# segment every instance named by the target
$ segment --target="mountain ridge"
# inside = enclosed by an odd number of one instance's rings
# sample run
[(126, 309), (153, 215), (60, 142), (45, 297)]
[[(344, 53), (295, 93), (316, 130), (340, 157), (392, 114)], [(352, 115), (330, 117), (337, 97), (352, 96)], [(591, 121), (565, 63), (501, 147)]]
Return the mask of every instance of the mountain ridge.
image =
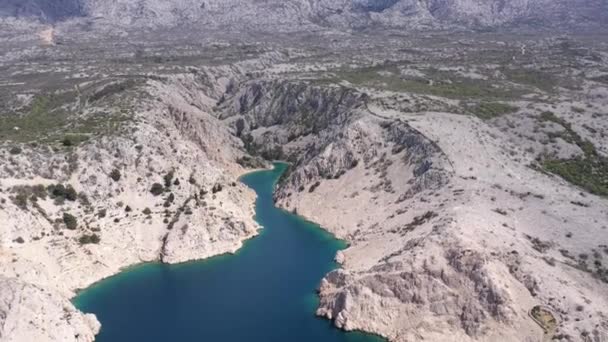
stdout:
[(508, 2), (504, 0), (384, 0), (290, 0), (286, 2), (274, 0), (255, 1), (247, 0), (175, 0), (167, 2), (156, 0), (142, 0), (134, 2), (123, 0), (102, 1), (98, 0), (62, 0), (51, 3), (40, 0), (30, 0), (22, 1), (10, 0), (0, 5), (0, 18), (14, 18), (53, 24), (72, 19), (92, 20), (109, 25), (127, 27), (172, 27), (181, 25), (244, 26), (256, 26), (271, 29), (277, 26), (301, 28), (311, 26), (353, 29), (375, 26), (398, 28), (417, 28), (426, 27), (441, 28), (458, 26), (473, 29), (524, 25), (534, 27), (562, 28), (600, 26), (608, 22), (608, 3), (598, 0), (519, 0)]

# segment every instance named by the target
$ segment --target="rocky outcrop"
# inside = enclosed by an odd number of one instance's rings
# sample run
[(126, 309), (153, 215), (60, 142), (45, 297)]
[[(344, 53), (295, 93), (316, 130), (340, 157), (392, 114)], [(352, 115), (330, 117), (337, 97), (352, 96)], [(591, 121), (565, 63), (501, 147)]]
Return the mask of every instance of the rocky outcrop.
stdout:
[(0, 317), (1, 321), (0, 328), (0, 340), (8, 342), (33, 341), (66, 342), (92, 342), (101, 327), (94, 315), (81, 313), (61, 294), (13, 279), (0, 276)]
[[(0, 293), (7, 296), (23, 287), (28, 294), (17, 293), (18, 298), (39, 292), (20, 304), (9, 302), (10, 313), (0, 317), (4, 328), (3, 341), (23, 340), (91, 341), (100, 326), (82, 324), (83, 316), (92, 323), (95, 319), (77, 312), (68, 301), (76, 291), (134, 264), (157, 261), (176, 263), (237, 251), (243, 241), (256, 235), (259, 227), (254, 218), (255, 192), (236, 180), (245, 170), (236, 163), (236, 158), (243, 155), (241, 144), (209, 110), (217, 101), (216, 95), (223, 92), (223, 79), (232, 74), (232, 69), (218, 69), (149, 80), (131, 91), (106, 97), (85, 105), (84, 116), (101, 110), (108, 113), (102, 125), (115, 125), (110, 132), (99, 126), (98, 134), (78, 142), (70, 140), (48, 147), (43, 144), (21, 145), (19, 154), (0, 153), (2, 168), (0, 172), (0, 219), (3, 223), (0, 235), (0, 273), (6, 280), (0, 287)], [(57, 319), (62, 328), (56, 332), (47, 332)], [(129, 115), (114, 114), (118, 107)], [(36, 328), (29, 332), (29, 320)], [(40, 302), (47, 294), (50, 300)], [(64, 338), (71, 330), (74, 336)], [(58, 313), (64, 306), (67, 313)]]
[[(429, 331), (420, 336), (432, 336), (432, 333), (459, 336), (457, 340), (472, 340), (486, 338), (493, 321), (503, 326), (503, 333), (509, 329), (517, 329), (513, 326), (515, 313), (508, 290), (497, 283), (489, 273), (490, 266), (483, 257), (470, 250), (449, 250), (450, 255), (438, 255), (420, 262), (419, 258), (414, 258), (415, 262), (395, 261), (374, 267), (364, 274), (353, 275), (343, 270), (332, 271), (322, 282), (320, 288), (321, 302), (317, 314), (334, 320), (336, 326), (349, 330), (362, 329), (385, 335), (391, 329), (391, 321), (398, 320), (402, 327), (396, 332), (387, 336), (394, 340), (408, 340), (416, 337), (420, 325), (424, 325)], [(500, 339), (517, 341), (520, 337), (504, 338)]]
[[(331, 319), (339, 328), (373, 332), (395, 341), (537, 341), (544, 331), (527, 312), (542, 305), (557, 319), (556, 337), (576, 341), (606, 328), (607, 293), (600, 261), (608, 243), (604, 233), (605, 201), (530, 168), (532, 157), (519, 153), (497, 128), (472, 116), (430, 112), (410, 113), (371, 103), (386, 94), (367, 89), (374, 97), (346, 87), (321, 85), (312, 82), (259, 79), (234, 67), (221, 67), (148, 78), (122, 98), (100, 88), (81, 96), (82, 116), (118, 111), (132, 114), (126, 123), (75, 145), (56, 143), (50, 148), (21, 144), (19, 149), (1, 154), (0, 222), (9, 222), (1, 233), (0, 273), (14, 281), (70, 298), (76, 289), (119, 271), (124, 266), (147, 261), (179, 262), (237, 250), (243, 240), (256, 234), (257, 226), (252, 222), (254, 194), (234, 180), (245, 170), (238, 164), (251, 165), (260, 158), (289, 160), (292, 167), (277, 186), (276, 204), (318, 223), (350, 245), (335, 258), (343, 267), (328, 274), (319, 287), (320, 303), (317, 314)], [(90, 336), (96, 332), (94, 323), (86, 328)], [(20, 324), (15, 336), (27, 333)], [(45, 317), (36, 316), (37, 322), (49, 322)], [(385, 11), (398, 7), (387, 2)], [(102, 122), (113, 122), (109, 113)], [(10, 316), (22, 318), (18, 310)]]
[(280, 125), (287, 137), (279, 136), (275, 139), (285, 138), (292, 140), (297, 137), (312, 134), (317, 134), (331, 126), (342, 125), (355, 114), (353, 110), (364, 106), (366, 96), (345, 87), (325, 87), (313, 86), (305, 82), (277, 80), (279, 81), (253, 81), (242, 85), (237, 89), (227, 92), (224, 96), (225, 103), (221, 107), (221, 114), (220, 118), (225, 120), (229, 118), (228, 122), (233, 124), (237, 136), (242, 136), (259, 128), (270, 127)]
[[(593, 219), (579, 216), (568, 198), (575, 191), (561, 188), (558, 195), (551, 191), (556, 185), (509, 157), (504, 141), (497, 131), (469, 117), (433, 113), (415, 114), (373, 113), (368, 110), (370, 98), (355, 91), (338, 87), (322, 87), (300, 82), (250, 82), (238, 91), (231, 92), (223, 99), (221, 116), (244, 141), (251, 153), (290, 160), (291, 167), (278, 186), (275, 196), (278, 205), (318, 223), (349, 243), (349, 247), (335, 257), (343, 267), (328, 274), (319, 286), (320, 304), (316, 314), (332, 320), (341, 329), (373, 332), (395, 341), (443, 340), (448, 341), (535, 341), (542, 335), (542, 329), (527, 313), (540, 303), (560, 313), (562, 322), (556, 335), (575, 340), (602, 325), (603, 314), (584, 322), (574, 310), (577, 300), (593, 306), (582, 311), (600, 312), (602, 307), (584, 299), (602, 297), (607, 289), (587, 274), (574, 274), (572, 270), (551, 261), (561, 256), (551, 252), (553, 243), (532, 236), (547, 234), (572, 248), (582, 248), (549, 232), (558, 228), (566, 237), (567, 222), (580, 226), (593, 224)], [(543, 201), (549, 197), (565, 211), (549, 219), (544, 213)], [(309, 127), (310, 117), (317, 118), (320, 125)], [(580, 318), (572, 324), (572, 315)]]
[[(379, 146), (367, 145), (364, 149), (372, 158), (359, 154), (360, 163), (337, 178), (327, 177), (309, 187), (299, 188), (291, 183), (299, 184), (316, 170), (322, 170), (317, 160), (339, 160), (343, 153), (331, 145), (306, 163), (296, 163), (293, 172), (277, 191), (278, 204), (317, 222), (349, 243), (349, 247), (336, 257), (343, 267), (327, 275), (319, 287), (320, 303), (317, 314), (332, 320), (342, 329), (370, 331), (397, 341), (439, 340), (452, 341), (534, 341), (542, 335), (542, 328), (528, 316), (529, 309), (540, 303), (549, 306), (561, 322), (556, 336), (576, 340), (601, 326), (604, 315), (585, 319), (575, 310), (576, 302), (586, 302), (585, 312), (600, 312), (602, 306), (584, 299), (604, 297), (606, 287), (584, 272), (573, 273), (569, 266), (552, 263), (551, 258), (561, 258), (553, 242), (569, 246), (560, 250), (587, 248), (560, 237), (572, 226), (588, 225), (601, 230), (591, 217), (571, 216), (579, 209), (568, 204), (575, 191), (562, 188), (555, 194), (551, 182), (508, 158), (497, 160), (504, 143), (495, 131), (468, 118), (427, 113), (425, 117), (413, 117), (408, 126), (398, 121), (385, 121), (374, 130), (368, 121), (366, 135), (373, 141), (386, 141)], [(560, 205), (562, 212), (544, 216), (543, 201), (549, 196)], [(507, 169), (529, 181), (525, 184), (499, 170)], [(548, 233), (552, 242), (532, 237)], [(549, 233), (557, 229), (562, 233)]]
[(271, 159), (287, 159), (293, 163), (289, 173), (283, 179), (275, 197), (281, 202), (289, 203), (288, 198), (293, 194), (305, 191), (312, 192), (323, 180), (336, 180), (354, 169), (372, 169), (376, 171), (381, 181), (376, 188), (396, 194), (392, 181), (387, 179), (389, 168), (402, 167), (411, 171), (395, 183), (407, 187), (398, 196), (397, 201), (402, 201), (420, 191), (439, 188), (447, 183), (449, 178), (449, 166), (439, 148), (404, 122), (387, 120), (375, 117), (366, 108), (367, 95), (344, 87), (320, 87), (301, 82), (251, 82), (230, 96), (223, 105), (221, 118), (231, 125), (236, 135), (241, 137), (251, 153), (259, 154)]

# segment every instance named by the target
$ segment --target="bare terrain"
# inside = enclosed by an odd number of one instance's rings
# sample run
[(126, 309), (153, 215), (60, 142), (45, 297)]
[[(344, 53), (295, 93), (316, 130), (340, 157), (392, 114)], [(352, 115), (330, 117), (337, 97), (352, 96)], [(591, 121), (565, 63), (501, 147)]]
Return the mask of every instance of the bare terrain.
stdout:
[[(332, 320), (339, 329), (371, 331), (394, 341), (601, 341), (608, 329), (608, 97), (608, 42), (604, 33), (590, 29), (605, 22), (602, 2), (582, 1), (559, 29), (547, 24), (540, 29), (521, 24), (539, 13), (520, 10), (548, 5), (541, 1), (517, 2), (500, 11), (475, 1), (456, 1), (446, 6), (410, 8), (407, 1), (369, 2), (328, 3), (316, 1), (283, 7), (256, 24), (238, 19), (266, 10), (248, 3), (235, 17), (226, 13), (239, 2), (170, 1), (171, 15), (163, 15), (166, 8), (152, 1), (139, 13), (119, 0), (114, 8), (95, 1), (65, 1), (50, 9), (32, 1), (18, 8), (15, 1), (0, 5), (0, 311), (0, 341), (92, 341), (100, 326), (94, 316), (77, 311), (69, 301), (76, 292), (129, 266), (150, 261), (177, 263), (235, 251), (260, 228), (253, 219), (255, 194), (236, 179), (244, 172), (268, 166), (271, 160), (287, 160), (291, 166), (276, 188), (276, 205), (305, 216), (350, 244), (335, 257), (343, 267), (328, 274), (319, 286), (320, 305), (316, 314)], [(558, 0), (544, 18), (549, 21), (573, 4)], [(185, 17), (189, 20), (209, 30), (192, 30), (174, 25)], [(471, 19), (470, 7), (478, 10), (481, 19)], [(406, 12), (410, 28), (400, 26)], [(250, 29), (242, 31), (234, 22), (245, 23)], [(278, 28), (271, 36), (261, 28)], [(576, 25), (582, 15), (587, 25)]]

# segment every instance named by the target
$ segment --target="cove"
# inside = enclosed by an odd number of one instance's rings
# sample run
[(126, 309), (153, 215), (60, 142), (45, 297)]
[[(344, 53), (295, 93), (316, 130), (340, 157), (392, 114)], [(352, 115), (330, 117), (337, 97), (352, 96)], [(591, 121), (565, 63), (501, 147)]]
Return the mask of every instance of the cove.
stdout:
[(256, 204), (256, 219), (263, 227), (259, 236), (250, 240), (235, 255), (223, 255), (205, 260), (175, 265), (154, 263), (137, 266), (98, 283), (80, 293), (74, 300), (74, 304), (82, 311), (96, 314), (103, 326), (96, 342), (168, 341), (253, 342), (379, 342), (384, 340), (375, 336), (353, 332), (346, 333), (333, 327), (328, 320), (315, 317), (314, 313), (317, 306), (316, 288), (324, 275), (337, 266), (333, 261), (336, 252), (346, 246), (318, 226), (274, 206), (273, 197), (274, 186), (286, 168), (286, 164), (276, 163), (274, 169), (254, 172), (244, 176), (240, 180), (257, 192), (258, 198)]

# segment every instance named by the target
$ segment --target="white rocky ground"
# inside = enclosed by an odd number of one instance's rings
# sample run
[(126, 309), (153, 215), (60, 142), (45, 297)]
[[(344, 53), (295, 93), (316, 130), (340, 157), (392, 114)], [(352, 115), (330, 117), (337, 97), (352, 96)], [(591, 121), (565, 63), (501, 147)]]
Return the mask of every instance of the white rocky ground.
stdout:
[[(226, 103), (223, 116), (231, 125), (244, 127), (244, 135), (251, 134), (252, 147), (272, 156), (283, 155), (295, 163), (276, 195), (278, 205), (304, 216), (349, 242), (350, 247), (336, 257), (344, 267), (327, 275), (320, 286), (321, 302), (317, 314), (332, 319), (340, 328), (373, 332), (395, 341), (536, 341), (551, 338), (574, 341), (600, 337), (608, 328), (606, 272), (601, 260), (608, 254), (608, 200), (589, 194), (555, 176), (535, 170), (537, 153), (530, 150), (526, 140), (517, 141), (517, 124), (507, 131), (500, 122), (524, 116), (530, 120), (521, 126), (536, 124), (541, 111), (550, 109), (569, 122), (588, 122), (600, 132), (604, 124), (596, 115), (586, 111), (568, 117), (567, 98), (554, 99), (552, 108), (534, 108), (520, 103), (525, 111), (487, 122), (469, 115), (424, 111), (409, 113), (398, 109), (401, 104), (413, 102), (400, 95), (393, 98), (392, 110), (378, 105), (378, 101), (341, 87), (320, 88), (297, 82), (253, 82), (243, 85)], [(536, 323), (531, 313), (539, 307), (550, 312), (547, 320)], [(425, 106), (452, 106), (458, 102), (435, 98), (426, 101)], [(601, 152), (604, 144), (596, 138), (599, 134), (590, 138)], [(395, 94), (367, 91), (377, 96), (389, 98)], [(578, 147), (564, 143), (553, 150)]]
[[(0, 234), (0, 300), (0, 315), (3, 323), (0, 327), (0, 341), (92, 341), (100, 326), (94, 316), (81, 314), (68, 301), (77, 291), (134, 264), (156, 261), (175, 263), (236, 251), (244, 240), (257, 234), (258, 225), (253, 221), (255, 193), (236, 180), (244, 170), (233, 161), (239, 154), (239, 141), (232, 137), (221, 123), (207, 113), (215, 101), (207, 97), (226, 85), (223, 75), (228, 70), (215, 70), (216, 74), (208, 74), (215, 88), (189, 89), (185, 86), (195, 84), (183, 78), (196, 76), (177, 76), (165, 82), (149, 81), (148, 90), (155, 100), (143, 100), (133, 108), (135, 117), (126, 130), (114, 135), (95, 138), (72, 150), (51, 153), (27, 147), (18, 156), (5, 152), (1, 157), (3, 168), (0, 172), (0, 220), (2, 227)], [(86, 194), (86, 198), (57, 204), (49, 197), (28, 201), (24, 208), (15, 204), (18, 188), (59, 183), (73, 186), (79, 194)], [(150, 191), (153, 182), (164, 183), (163, 176), (173, 169), (174, 175), (170, 188), (156, 197)], [(68, 230), (62, 220), (64, 211), (74, 215), (79, 222), (76, 230)], [(99, 244), (81, 244), (79, 238), (93, 233), (100, 237)], [(116, 182), (109, 176), (114, 169), (120, 170), (121, 178)], [(175, 199), (165, 207), (164, 203), (170, 195)]]
[[(508, 143), (503, 133), (476, 118), (446, 113), (397, 114), (388, 112), (379, 114), (403, 120), (436, 144), (446, 160), (434, 161), (434, 167), (444, 169), (449, 182), (432, 181), (433, 186), (415, 191), (413, 197), (405, 196), (418, 182), (412, 171), (411, 157), (417, 154), (414, 144), (395, 155), (394, 143), (373, 144), (383, 140), (380, 126), (370, 118), (359, 120), (346, 131), (347, 154), (352, 152), (360, 162), (337, 179), (322, 180), (313, 191), (299, 191), (288, 184), (279, 196), (279, 204), (316, 222), (350, 243), (350, 247), (337, 257), (344, 267), (327, 275), (320, 287), (321, 304), (317, 313), (335, 320), (336, 325), (345, 329), (372, 331), (395, 341), (439, 340), (444, 341), (539, 341), (544, 332), (528, 315), (534, 305), (547, 306), (555, 315), (559, 325), (556, 335), (576, 341), (603, 332), (607, 327), (608, 287), (593, 275), (593, 260), (601, 261), (608, 251), (608, 201), (589, 195), (557, 178), (534, 171), (527, 166), (533, 158)], [(336, 167), (336, 161), (344, 158), (346, 151), (333, 142), (298, 172), (311, 175), (325, 167)]]
[(25, 283), (13, 278), (0, 277), (0, 309), (3, 319), (3, 325), (0, 340), (10, 342), (33, 341), (93, 341), (100, 326), (94, 315), (81, 313), (64, 297), (58, 293), (30, 284)]
[[(608, 329), (608, 289), (602, 260), (608, 253), (608, 202), (568, 184), (559, 178), (533, 169), (535, 155), (517, 134), (537, 134), (525, 121), (547, 109), (543, 103), (518, 102), (519, 112), (490, 121), (432, 109), (458, 107), (458, 101), (407, 94), (396, 96), (390, 107), (343, 86), (315, 87), (303, 82), (245, 79), (237, 67), (221, 67), (160, 78), (152, 77), (134, 107), (124, 107), (136, 114), (127, 131), (90, 140), (74, 150), (58, 148), (52, 153), (26, 146), (20, 155), (0, 154), (0, 222), (6, 223), (1, 232), (0, 273), (7, 284), (1, 295), (0, 318), (17, 323), (30, 316), (35, 324), (0, 328), (0, 338), (29, 342), (32, 333), (52, 341), (90, 341), (98, 328), (95, 320), (74, 311), (68, 300), (74, 292), (127, 266), (148, 261), (179, 262), (236, 250), (243, 240), (256, 234), (257, 227), (252, 219), (254, 194), (234, 180), (245, 170), (234, 161), (243, 155), (240, 142), (234, 135), (251, 140), (249, 148), (271, 157), (287, 157), (295, 166), (276, 194), (278, 205), (309, 218), (349, 242), (350, 247), (336, 257), (344, 267), (327, 275), (320, 285), (321, 302), (317, 314), (331, 319), (342, 329), (371, 331), (395, 341), (533, 341), (550, 338), (584, 342)], [(18, 207), (14, 199), (21, 185), (68, 183), (88, 198), (56, 206), (50, 198), (27, 202), (26, 210)], [(566, 118), (598, 129), (587, 137), (605, 154), (604, 125), (592, 112), (606, 109), (602, 101), (592, 101), (594, 107)], [(56, 310), (36, 310), (37, 316), (10, 303), (31, 293), (50, 293), (48, 300), (31, 305), (58, 305), (73, 314), (57, 320)], [(546, 335), (529, 313), (539, 305), (549, 310), (557, 322)], [(158, 197), (151, 194), (150, 187), (173, 169), (179, 182)], [(60, 220), (65, 211), (78, 217), (79, 228), (68, 231)], [(572, 104), (552, 99), (556, 116), (565, 117)], [(555, 142), (554, 152), (580, 154), (573, 145)], [(81, 235), (96, 233), (102, 238), (99, 244), (79, 244)], [(72, 337), (47, 334), (50, 320)], [(171, 192), (174, 196), (166, 223), (164, 205)], [(121, 179), (115, 182), (109, 176), (113, 169), (120, 169)], [(503, 129), (516, 117), (522, 127)], [(545, 122), (547, 131), (561, 129)], [(587, 108), (588, 98), (575, 105)], [(394, 94), (371, 94), (390, 99)]]

